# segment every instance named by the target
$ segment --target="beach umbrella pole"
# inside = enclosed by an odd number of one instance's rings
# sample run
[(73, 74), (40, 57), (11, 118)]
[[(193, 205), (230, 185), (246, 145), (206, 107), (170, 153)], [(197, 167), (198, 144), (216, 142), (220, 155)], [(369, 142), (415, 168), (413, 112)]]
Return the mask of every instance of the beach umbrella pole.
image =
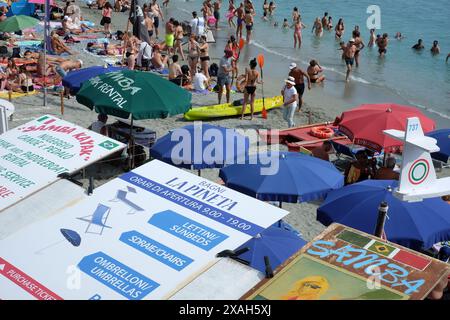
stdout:
[(44, 22), (44, 78), (43, 89), (44, 93), (43, 102), (43, 106), (47, 106), (47, 89), (46, 85), (47, 67), (47, 41), (49, 34), (48, 35), (49, 27), (48, 29), (49, 17), (49, 11), (50, 5), (49, 0), (45, 0), (44, 11), (45, 9)]
[(387, 202), (384, 201), (380, 203), (380, 205), (378, 209), (378, 217), (374, 235), (380, 238), (383, 236), (383, 232), (387, 214), (388, 210), (388, 206)]
[(264, 256), (265, 268), (266, 279), (267, 278), (273, 278), (274, 275), (273, 272), (268, 256)]

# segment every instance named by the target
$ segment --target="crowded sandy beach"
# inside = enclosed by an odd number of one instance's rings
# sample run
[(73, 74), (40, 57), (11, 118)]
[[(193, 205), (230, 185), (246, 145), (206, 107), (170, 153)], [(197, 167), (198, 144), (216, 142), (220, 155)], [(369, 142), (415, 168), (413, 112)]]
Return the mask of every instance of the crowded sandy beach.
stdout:
[[(225, 237), (230, 243), (217, 244), (216, 257), (231, 257), (232, 266), (204, 262), (188, 275), (165, 282), (143, 277), (148, 285), (146, 294), (124, 288), (87, 268), (113, 262), (120, 274), (137, 272), (138, 262), (130, 269), (106, 254), (82, 257), (78, 269), (111, 288), (115, 294), (100, 289), (79, 294), (69, 292), (66, 299), (234, 299), (281, 300), (336, 299), (447, 299), (450, 223), (449, 143), (448, 84), (450, 48), (447, 35), (431, 30), (426, 36), (395, 25), (382, 28), (378, 10), (361, 4), (361, 19), (354, 21), (325, 0), (315, 6), (291, 1), (183, 0), (93, 0), (5, 2), (0, 7), (1, 97), (6, 122), (0, 145), (6, 151), (12, 144), (4, 135), (17, 133), (17, 140), (65, 160), (72, 157), (59, 139), (33, 135), (35, 131), (70, 132), (50, 127), (59, 121), (65, 126), (93, 132), (93, 150), (102, 143), (110, 153), (89, 152), (84, 165), (75, 165), (73, 172), (60, 166), (51, 173), (71, 173), (50, 179), (48, 184), (0, 209), (26, 220), (21, 210), (39, 202), (59, 178), (75, 181), (96, 198), (93, 218), (79, 217), (80, 208), (87, 208), (90, 196), (81, 196), (41, 214), (46, 218), (16, 224), (6, 217), (0, 235), (0, 250), (26, 239), (25, 231), (67, 222), (58, 211), (90, 224), (85, 230), (61, 229), (62, 236), (74, 247), (83, 246), (96, 212), (101, 235), (111, 227), (106, 220), (116, 202), (127, 205), (122, 213), (133, 216), (150, 209), (136, 203), (144, 200), (135, 189), (149, 191), (156, 198), (166, 191), (167, 200), (202, 215), (234, 231)], [(330, 270), (319, 275), (318, 258), (333, 266), (333, 253), (313, 242), (323, 240), (349, 243), (398, 262), (409, 272), (402, 290), (382, 281), (382, 290), (373, 295), (355, 279), (365, 279), (361, 272), (348, 281), (350, 290), (337, 281), (333, 284)], [(290, 248), (275, 262), (278, 246), (253, 265), (253, 251), (247, 252), (245, 237), (265, 239), (264, 232), (276, 226), (295, 237)], [(216, 296), (213, 289), (203, 296), (196, 291), (216, 268), (245, 268), (248, 277), (235, 292)], [(145, 232), (136, 227), (136, 231), (123, 230), (120, 240), (141, 251), (151, 250)], [(429, 100), (417, 86), (407, 64), (429, 66), (422, 76), (425, 83), (433, 76), (438, 84), (429, 88)], [(13, 165), (17, 173), (38, 158), (18, 153), (2, 155), (0, 167)], [(212, 136), (196, 145), (195, 136), (209, 131), (225, 141), (208, 160), (203, 155)], [(181, 228), (166, 239), (195, 232), (202, 239), (213, 232), (201, 216), (199, 227)], [(180, 155), (180, 146), (169, 139), (191, 133), (192, 148)], [(301, 281), (285, 284), (288, 274), (302, 264)], [(265, 175), (259, 166), (264, 159), (276, 165), (275, 174)], [(66, 298), (58, 296), (56, 280), (49, 280), (47, 298)], [(196, 261), (180, 254), (169, 262), (183, 269), (181, 261)], [(157, 213), (147, 223), (164, 231)], [(179, 221), (179, 212), (167, 209), (168, 221)], [(155, 244), (176, 256), (178, 252), (160, 240)], [(85, 140), (77, 136), (82, 149), (76, 159), (86, 155)], [(15, 193), (4, 185), (0, 192), (2, 199)], [(221, 132), (232, 133), (232, 157), (227, 147), (229, 137)], [(259, 222), (251, 208), (268, 215)], [(0, 251), (0, 264), (8, 266), (6, 253)], [(394, 257), (403, 250), (416, 258)], [(366, 211), (374, 211), (370, 218), (359, 217)], [(13, 184), (15, 178), (6, 174), (2, 177)], [(21, 178), (33, 180), (25, 169)], [(39, 251), (51, 253), (43, 243)], [(4, 299), (16, 297), (14, 289)], [(18, 265), (25, 262), (11, 254)], [(155, 203), (161, 214), (166, 207)], [(225, 274), (217, 283), (229, 281)], [(428, 222), (419, 213), (430, 214)], [(0, 278), (0, 287), (10, 289)], [(200, 163), (195, 160), (200, 147)], [(183, 169), (172, 173), (172, 166)], [(42, 144), (60, 148), (38, 147)], [(241, 239), (234, 232), (246, 234)]]

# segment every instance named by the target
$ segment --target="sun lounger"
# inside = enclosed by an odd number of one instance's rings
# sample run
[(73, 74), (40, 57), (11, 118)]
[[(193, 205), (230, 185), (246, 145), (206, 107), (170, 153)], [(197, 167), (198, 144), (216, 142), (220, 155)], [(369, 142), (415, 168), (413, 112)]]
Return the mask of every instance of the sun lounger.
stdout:
[[(87, 229), (86, 227), (85, 233), (89, 233), (102, 235), (104, 228), (112, 228), (110, 227), (105, 224), (108, 218), (111, 208), (102, 204), (98, 204), (98, 205), (96, 209), (92, 215), (76, 218), (83, 221), (88, 222)], [(98, 231), (93, 231), (92, 229), (96, 230)]]
[(126, 196), (128, 192), (123, 190), (118, 190), (115, 198), (109, 201), (111, 202), (115, 202), (119, 201), (123, 203), (129, 207), (130, 208), (130, 212), (129, 210), (128, 214), (133, 214), (137, 212), (135, 211), (144, 211), (144, 209), (140, 207), (126, 198)]

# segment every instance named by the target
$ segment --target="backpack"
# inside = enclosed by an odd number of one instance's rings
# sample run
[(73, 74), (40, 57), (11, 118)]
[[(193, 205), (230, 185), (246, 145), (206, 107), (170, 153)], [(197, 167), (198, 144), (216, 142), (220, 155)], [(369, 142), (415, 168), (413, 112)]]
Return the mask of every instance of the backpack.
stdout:
[(8, 55), (8, 47), (6, 46), (0, 46), (0, 55)]
[(209, 72), (210, 76), (217, 77), (219, 68), (217, 64), (218, 63), (212, 63), (210, 67), (209, 68)]

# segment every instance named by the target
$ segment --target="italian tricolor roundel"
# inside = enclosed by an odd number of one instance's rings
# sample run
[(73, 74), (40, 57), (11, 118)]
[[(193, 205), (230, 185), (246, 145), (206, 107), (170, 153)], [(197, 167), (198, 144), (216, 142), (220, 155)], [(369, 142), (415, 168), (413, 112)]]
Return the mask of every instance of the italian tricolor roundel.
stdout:
[(429, 162), (425, 159), (417, 159), (411, 166), (409, 170), (408, 175), (409, 182), (415, 185), (421, 184), (421, 183), (425, 181), (429, 173), (430, 167), (430, 166)]

